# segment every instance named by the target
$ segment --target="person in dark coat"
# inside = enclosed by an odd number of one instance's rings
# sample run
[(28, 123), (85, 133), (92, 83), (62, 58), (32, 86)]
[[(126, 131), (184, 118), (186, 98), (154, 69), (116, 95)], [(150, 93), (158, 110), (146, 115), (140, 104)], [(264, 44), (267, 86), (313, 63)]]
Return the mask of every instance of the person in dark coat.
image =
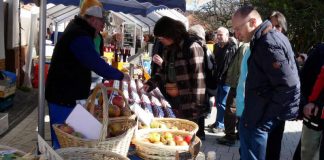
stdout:
[(239, 125), (241, 160), (264, 160), (266, 157), (266, 149), (268, 134), (277, 124), (279, 120), (286, 120), (295, 118), (298, 113), (298, 109), (300, 93), (300, 84), (297, 67), (294, 57), (294, 53), (287, 37), (283, 34), (273, 29), (270, 21), (262, 21), (260, 14), (252, 6), (243, 6), (236, 11), (232, 17), (232, 21), (234, 32), (245, 42), (250, 42), (251, 54), (248, 63), (248, 71), (245, 88), (245, 105)]
[[(285, 121), (278, 121), (277, 125), (272, 130), (269, 134), (269, 135), (267, 143), (266, 160), (279, 160), (280, 158), (281, 147), (281, 143), (284, 131), (285, 125)], [(278, 11), (274, 11), (271, 15), (270, 18), (271, 24), (272, 22), (273, 29), (284, 34), (287, 32), (287, 24), (286, 19), (284, 15)]]
[[(144, 90), (149, 92), (158, 86), (164, 86), (167, 94), (170, 96), (169, 101), (175, 113), (176, 117), (191, 120), (195, 122), (200, 126), (203, 126), (204, 118), (207, 113), (207, 110), (205, 104), (205, 88), (206, 90), (203, 68), (203, 62), (204, 52), (202, 47), (196, 42), (190, 40), (189, 35), (181, 21), (174, 20), (168, 17), (163, 17), (157, 21), (154, 30), (154, 34), (163, 45), (165, 47), (159, 61), (154, 62), (161, 66), (161, 70), (144, 85)], [(204, 138), (204, 127), (199, 127), (197, 135)]]
[(93, 42), (94, 36), (98, 34), (101, 29), (104, 22), (102, 13), (103, 9), (100, 5), (94, 5), (87, 8), (85, 16), (77, 16), (69, 23), (62, 36), (57, 43), (55, 47), (50, 66), (46, 83), (45, 93), (45, 97), (48, 103), (51, 127), (51, 133), (53, 148), (56, 149), (60, 148), (58, 141), (52, 127), (52, 124), (63, 124), (68, 116), (72, 111), (76, 104), (77, 100), (87, 99), (90, 93), (91, 79), (91, 70), (108, 80), (129, 80), (129, 76), (112, 67), (103, 60), (95, 49), (94, 40)]

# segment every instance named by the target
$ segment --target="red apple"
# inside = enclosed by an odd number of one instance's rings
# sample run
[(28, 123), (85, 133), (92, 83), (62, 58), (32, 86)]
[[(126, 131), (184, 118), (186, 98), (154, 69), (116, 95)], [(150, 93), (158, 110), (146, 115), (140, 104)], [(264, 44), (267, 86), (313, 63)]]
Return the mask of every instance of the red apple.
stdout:
[(119, 117), (121, 115), (121, 111), (119, 107), (115, 105), (109, 105), (108, 112), (109, 116), (112, 117)]
[(192, 136), (190, 135), (188, 135), (184, 137), (184, 139), (189, 145), (191, 142)]
[(125, 103), (122, 96), (116, 95), (112, 100), (112, 104), (116, 105), (121, 108), (125, 106)]
[(188, 146), (188, 143), (185, 141), (180, 141), (176, 144), (179, 146)]
[(176, 143), (177, 144), (182, 141), (183, 141), (183, 137), (179, 135), (175, 135), (177, 136), (174, 136), (174, 140)]
[(64, 132), (69, 133), (67, 134), (72, 134), (74, 131), (74, 129), (66, 124), (63, 124), (59, 126), (59, 130), (60, 129)]

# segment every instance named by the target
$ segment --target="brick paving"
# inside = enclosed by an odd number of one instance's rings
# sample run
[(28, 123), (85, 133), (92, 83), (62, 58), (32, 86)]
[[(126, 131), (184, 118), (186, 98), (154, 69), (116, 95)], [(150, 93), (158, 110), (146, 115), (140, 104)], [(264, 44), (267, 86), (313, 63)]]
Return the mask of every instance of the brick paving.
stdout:
[[(0, 145), (7, 145), (21, 150), (27, 152), (34, 152), (35, 150), (37, 139), (37, 107), (33, 112), (18, 125), (14, 128), (8, 133), (0, 139)], [(216, 160), (239, 160), (239, 141), (234, 146), (230, 147), (218, 144), (217, 145), (216, 139), (224, 135), (225, 134), (214, 134), (206, 132), (206, 139), (203, 143), (201, 150), (207, 155), (207, 151), (216, 151)], [(290, 121), (286, 123), (284, 135), (282, 143), (281, 160), (291, 160), (294, 152), (299, 140), (301, 132), (302, 122), (300, 121)], [(45, 139), (49, 142), (50, 138), (49, 129), (49, 123), (45, 122)], [(213, 109), (211, 117), (214, 117), (214, 118), (206, 119), (206, 125), (213, 123), (215, 116), (215, 107)]]

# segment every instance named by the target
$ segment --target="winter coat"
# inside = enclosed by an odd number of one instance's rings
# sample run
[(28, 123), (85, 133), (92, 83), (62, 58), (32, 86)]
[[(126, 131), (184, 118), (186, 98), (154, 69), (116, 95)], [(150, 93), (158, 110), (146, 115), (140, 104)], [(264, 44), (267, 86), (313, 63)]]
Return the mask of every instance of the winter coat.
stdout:
[(257, 28), (250, 43), (251, 53), (248, 63), (248, 73), (245, 88), (245, 107), (241, 118), (242, 122), (245, 127), (255, 127), (270, 128), (273, 120), (276, 119), (285, 120), (295, 118), (298, 113), (298, 109), (300, 94), (300, 82), (292, 48), (288, 39), (285, 35), (273, 29), (270, 21), (265, 21)]
[(235, 56), (238, 46), (235, 39), (230, 37), (228, 42), (223, 48), (221, 47), (217, 44), (215, 44), (214, 49), (215, 60), (216, 64), (216, 68), (213, 74), (213, 78), (215, 82), (214, 86), (211, 86), (207, 88), (216, 89), (217, 84), (225, 84), (226, 77), (228, 69)]
[(168, 59), (169, 59), (168, 55), (173, 53), (176, 54), (174, 65), (175, 67), (175, 82), (179, 90), (179, 96), (170, 99), (176, 99), (181, 103), (175, 104), (176, 103), (171, 104), (173, 109), (174, 108), (181, 112), (181, 118), (190, 119), (195, 119), (199, 117), (204, 115), (207, 111), (204, 103), (205, 101), (205, 90), (206, 88), (205, 83), (205, 79), (203, 71), (203, 62), (204, 52), (202, 46), (195, 42), (190, 42), (190, 39), (185, 39), (180, 45), (179, 47), (166, 47), (162, 57), (164, 61), (161, 68), (162, 68), (156, 75), (149, 80), (147, 84), (151, 86), (151, 90), (160, 84), (165, 84), (169, 82), (167, 74), (167, 68), (169, 64)]
[(245, 44), (241, 44), (240, 46), (237, 50), (237, 52), (230, 65), (227, 72), (225, 83), (229, 85), (232, 88), (236, 88), (238, 83), (238, 81), (240, 74), (240, 70), (242, 59), (247, 47), (249, 47), (249, 44), (247, 43), (243, 43)]

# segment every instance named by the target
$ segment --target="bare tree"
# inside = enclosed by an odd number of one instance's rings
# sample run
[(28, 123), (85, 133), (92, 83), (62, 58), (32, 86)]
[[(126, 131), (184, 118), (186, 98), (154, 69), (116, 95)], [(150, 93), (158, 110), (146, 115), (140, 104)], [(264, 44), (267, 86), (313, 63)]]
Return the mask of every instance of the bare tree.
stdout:
[(234, 11), (240, 6), (242, 2), (238, 0), (212, 0), (204, 5), (197, 11), (195, 12), (195, 16), (199, 19), (204, 21), (208, 23), (210, 27), (208, 27), (212, 30), (216, 30), (218, 27), (223, 26), (229, 28), (231, 27), (231, 17)]

